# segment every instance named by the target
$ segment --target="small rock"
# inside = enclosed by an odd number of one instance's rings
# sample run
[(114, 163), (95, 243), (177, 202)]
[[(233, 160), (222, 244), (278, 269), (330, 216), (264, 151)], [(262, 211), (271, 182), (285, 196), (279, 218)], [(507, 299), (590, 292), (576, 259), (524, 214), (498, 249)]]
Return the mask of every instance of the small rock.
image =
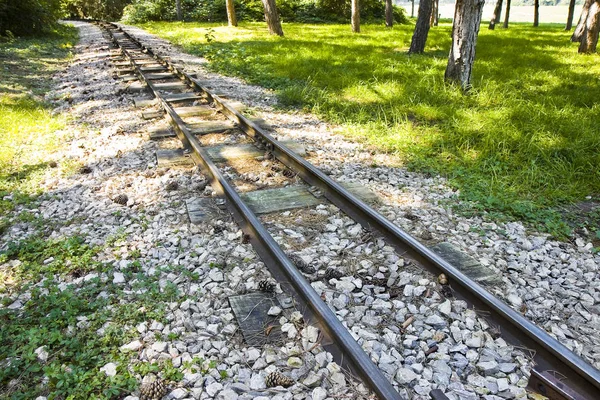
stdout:
[(323, 400), (327, 398), (327, 392), (324, 388), (320, 387), (316, 387), (318, 388), (313, 389), (311, 396), (312, 396), (312, 400)]
[(396, 379), (400, 385), (405, 385), (413, 381), (418, 378), (418, 375), (410, 369), (406, 368), (400, 368), (396, 374)]
[(99, 369), (101, 370), (100, 371), (104, 372), (107, 376), (112, 377), (116, 375), (117, 374), (117, 370), (116, 369), (117, 365), (114, 363), (109, 363)]

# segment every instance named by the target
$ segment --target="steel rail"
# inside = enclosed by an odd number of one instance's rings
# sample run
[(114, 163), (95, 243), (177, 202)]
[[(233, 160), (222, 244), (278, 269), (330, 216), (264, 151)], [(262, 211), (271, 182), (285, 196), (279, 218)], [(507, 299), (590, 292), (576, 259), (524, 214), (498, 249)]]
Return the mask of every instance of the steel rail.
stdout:
[[(600, 399), (600, 372), (538, 327), (501, 301), (445, 260), (392, 223), (311, 164), (277, 141), (261, 127), (243, 115), (218, 96), (214, 94), (199, 81), (168, 61), (163, 61), (177, 74), (203, 92), (222, 109), (225, 114), (242, 128), (248, 135), (265, 144), (281, 162), (296, 172), (308, 183), (319, 188), (326, 198), (363, 226), (376, 231), (401, 254), (416, 261), (434, 273), (444, 273), (449, 277), (452, 288), (457, 289), (456, 294), (466, 300), (477, 309), (486, 313), (505, 339), (510, 343), (534, 351), (533, 359), (536, 365), (531, 372), (530, 385), (532, 389), (553, 399)], [(121, 31), (158, 60), (163, 60), (126, 32)]]
[[(352, 336), (291, 261), (260, 222), (258, 218), (243, 201), (239, 195), (222, 174), (194, 134), (186, 127), (184, 122), (151, 81), (144, 79), (144, 75), (127, 49), (121, 47), (114, 35), (108, 30), (116, 43), (129, 59), (137, 74), (144, 80), (172, 121), (178, 137), (185, 145), (193, 151), (192, 155), (203, 171), (210, 178), (212, 187), (216, 189), (217, 193), (226, 198), (226, 204), (245, 233), (250, 235), (250, 241), (270, 270), (276, 269), (275, 274), (279, 275), (283, 274), (292, 285), (295, 291), (310, 308), (312, 312), (319, 320), (322, 327), (348, 360), (353, 368), (359, 375), (370, 389), (382, 400), (398, 400), (403, 399), (392, 385)], [(148, 48), (141, 47), (156, 57)], [(137, 40), (133, 40), (136, 44), (141, 45)], [(121, 30), (126, 36), (130, 35)]]

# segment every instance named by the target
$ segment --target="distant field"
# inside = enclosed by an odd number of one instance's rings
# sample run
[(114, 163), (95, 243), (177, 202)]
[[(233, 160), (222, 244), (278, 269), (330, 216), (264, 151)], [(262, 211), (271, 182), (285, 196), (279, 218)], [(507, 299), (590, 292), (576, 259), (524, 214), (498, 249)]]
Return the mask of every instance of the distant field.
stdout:
[[(540, 6), (540, 23), (566, 23), (568, 12), (568, 6)], [(510, 15), (510, 21), (515, 22), (533, 22), (534, 10), (534, 6), (511, 6)], [(492, 1), (486, 1), (482, 17), (484, 21), (490, 21), (496, 3)], [(441, 18), (453, 18), (454, 10), (454, 4), (442, 4), (440, 7)], [(396, 3), (407, 10), (407, 14), (410, 15), (411, 9), (411, 3)], [(577, 5), (575, 9), (574, 25), (576, 23), (581, 11), (581, 5)], [(418, 12), (418, 5), (415, 5), (415, 17)], [(502, 18), (504, 18), (505, 6), (502, 12)]]

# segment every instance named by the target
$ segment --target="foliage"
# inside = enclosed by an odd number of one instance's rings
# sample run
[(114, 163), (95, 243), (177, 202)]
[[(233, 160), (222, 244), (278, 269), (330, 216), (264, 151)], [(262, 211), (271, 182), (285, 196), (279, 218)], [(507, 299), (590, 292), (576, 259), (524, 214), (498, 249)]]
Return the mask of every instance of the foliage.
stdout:
[[(341, 22), (350, 18), (349, 2), (341, 0), (278, 0), (277, 4), (282, 20), (286, 22), (296, 21), (301, 22), (327, 22), (336, 21)], [(174, 2), (169, 0), (136, 0), (124, 9), (124, 22), (139, 23), (150, 21), (171, 21), (176, 19)], [(182, 0), (182, 9), (185, 20), (210, 22), (227, 21), (225, 1), (201, 0)], [(237, 0), (235, 4), (236, 12), (239, 20), (252, 21), (264, 21), (264, 15), (262, 0)], [(361, 4), (361, 15), (364, 20), (384, 19), (385, 5), (383, 0), (363, 0)], [(408, 21), (402, 8), (394, 7), (394, 17), (398, 23), (404, 23)]]
[[(249, 82), (275, 89), (283, 106), (301, 107), (341, 126), (347, 136), (398, 155), (404, 164), (415, 170), (443, 174), (459, 190), (462, 198), (474, 202), (477, 213), (495, 212), (532, 222), (561, 237), (569, 232), (559, 213), (548, 209), (600, 193), (600, 129), (597, 123), (600, 107), (596, 94), (600, 91), (598, 55), (579, 57), (560, 25), (543, 25), (535, 29), (526, 24), (514, 24), (510, 30), (480, 30), (473, 80), (474, 89), (469, 96), (443, 82), (450, 40), (450, 23), (444, 23), (430, 31), (427, 53), (419, 56), (406, 55), (412, 33), (410, 26), (396, 26), (390, 30), (365, 24), (359, 37), (350, 33), (347, 25), (311, 25), (289, 24), (284, 39), (270, 37), (260, 24), (243, 24), (235, 30), (208, 24), (145, 24), (147, 29), (183, 46), (185, 50), (208, 57), (212, 70), (243, 77)], [(204, 41), (203, 31), (213, 27), (215, 40), (208, 44)]]
[[(65, 118), (57, 115), (52, 115), (42, 97), (48, 89), (50, 81), (44, 78), (55, 72), (69, 56), (71, 47), (76, 38), (76, 30), (71, 27), (62, 27), (44, 38), (16, 38), (0, 44), (0, 58), (3, 67), (2, 78), (0, 82), (0, 217), (7, 215), (16, 205), (30, 203), (40, 192), (40, 182), (48, 170), (48, 155), (60, 145), (63, 135), (57, 131), (65, 126)], [(10, 225), (9, 219), (5, 218), (0, 234), (7, 230)], [(68, 172), (67, 163), (56, 169), (61, 172)]]
[(122, 17), (124, 8), (132, 1), (130, 0), (62, 0), (64, 13), (67, 18), (87, 18), (109, 20), (118, 20)]
[(43, 32), (51, 31), (55, 26), (61, 11), (61, 0), (0, 0), (0, 36), (9, 36), (14, 35), (18, 36), (39, 34)]

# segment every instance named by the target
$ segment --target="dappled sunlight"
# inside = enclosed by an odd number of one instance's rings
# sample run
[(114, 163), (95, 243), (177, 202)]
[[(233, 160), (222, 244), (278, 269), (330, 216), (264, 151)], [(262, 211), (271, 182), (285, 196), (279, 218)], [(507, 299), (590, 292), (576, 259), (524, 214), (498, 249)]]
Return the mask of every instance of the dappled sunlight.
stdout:
[[(445, 21), (430, 30), (425, 55), (409, 55), (404, 51), (411, 39), (413, 27), (397, 25), (392, 29), (365, 24), (360, 35), (352, 34), (346, 25), (318, 25), (284, 24), (285, 38), (272, 38), (261, 23), (246, 23), (235, 29), (213, 24), (146, 24), (150, 31), (169, 37), (188, 51), (205, 56), (210, 61), (209, 68), (222, 73), (239, 76), (249, 82), (275, 89), (281, 104), (301, 107), (346, 127), (347, 135), (399, 155), (415, 168), (434, 170), (451, 178), (467, 198), (475, 199), (492, 194), (509, 203), (520, 198), (530, 198), (546, 205), (600, 191), (598, 154), (597, 98), (600, 89), (598, 56), (581, 57), (560, 25), (546, 25), (536, 28), (523, 24), (512, 24), (510, 29), (480, 30), (471, 93), (465, 96), (458, 88), (447, 85), (443, 79), (450, 42), (451, 23)], [(203, 36), (207, 28), (215, 29), (214, 40), (208, 44)], [(588, 176), (581, 174), (582, 166), (591, 164), (597, 167), (588, 168)], [(185, 45), (192, 38), (198, 41), (192, 46)], [(173, 30), (177, 30), (179, 36), (173, 39)]]

